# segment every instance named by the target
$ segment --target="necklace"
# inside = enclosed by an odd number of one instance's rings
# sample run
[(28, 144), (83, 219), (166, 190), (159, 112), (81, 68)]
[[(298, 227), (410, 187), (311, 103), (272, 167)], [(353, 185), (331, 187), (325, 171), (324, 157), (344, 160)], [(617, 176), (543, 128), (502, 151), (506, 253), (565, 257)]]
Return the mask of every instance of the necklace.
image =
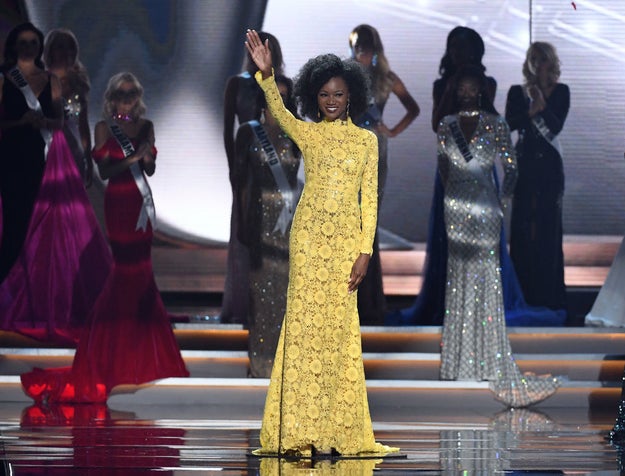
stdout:
[(480, 113), (480, 111), (478, 110), (464, 111), (465, 110), (457, 112), (459, 113), (457, 114), (462, 117), (474, 117), (479, 115)]
[(127, 114), (117, 113), (118, 114), (113, 114), (112, 117), (115, 120), (123, 122), (129, 122), (133, 121), (133, 119), (131, 115)]

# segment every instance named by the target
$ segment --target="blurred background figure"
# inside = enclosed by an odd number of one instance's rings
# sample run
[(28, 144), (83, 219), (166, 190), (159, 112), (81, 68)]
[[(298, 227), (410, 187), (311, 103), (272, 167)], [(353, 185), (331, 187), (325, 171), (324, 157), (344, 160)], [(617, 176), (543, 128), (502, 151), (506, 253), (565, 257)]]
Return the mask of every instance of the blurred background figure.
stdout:
[(154, 211), (151, 193), (145, 177), (154, 175), (156, 154), (153, 123), (143, 117), (146, 109), (143, 99), (143, 87), (132, 73), (122, 72), (111, 77), (104, 98), (103, 119), (95, 126), (95, 145), (93, 153), (101, 178), (108, 181), (105, 198), (106, 227), (113, 254), (113, 267), (90, 316), (88, 326), (81, 335), (71, 369), (35, 370), (21, 376), (25, 392), (37, 402), (104, 402), (115, 386), (123, 384), (139, 384), (166, 377), (185, 377), (189, 375), (182, 358), (171, 327), (170, 321), (154, 279), (151, 260), (151, 250), (154, 221)]
[(86, 186), (92, 184), (93, 164), (90, 156), (91, 146), (91, 135), (88, 120), (88, 95), (90, 88), (90, 83), (86, 68), (82, 64), (79, 59), (79, 46), (76, 37), (69, 29), (57, 29), (49, 31), (45, 38), (43, 58), (46, 68), (58, 78), (61, 83), (65, 124), (63, 128), (67, 142), (71, 149), (78, 169)]
[[(388, 149), (388, 138), (396, 136), (405, 130), (419, 114), (420, 110), (417, 103), (408, 91), (402, 81), (390, 68), (379, 33), (373, 26), (362, 24), (353, 29), (348, 39), (352, 57), (365, 67), (371, 80), (371, 102), (365, 114), (355, 120), (355, 124), (373, 131), (378, 138), (379, 159), (378, 168), (378, 211), (382, 202), (388, 171), (389, 154)], [(359, 287), (358, 300), (358, 307), (361, 325), (383, 325), (386, 311), (386, 303), (384, 295), (379, 250), (379, 238), (377, 232), (367, 274)], [(384, 109), (391, 93), (397, 97), (405, 109), (405, 114), (396, 125), (390, 128), (384, 123), (383, 116)]]
[[(445, 230), (443, 206), (443, 188), (438, 167), (435, 176), (434, 193), (430, 212), (428, 236), (426, 248), (426, 258), (422, 274), (423, 278), (421, 289), (412, 307), (389, 313), (386, 324), (399, 325), (442, 325), (444, 313), (447, 261), (447, 238)], [(439, 68), (440, 78), (433, 83), (432, 129), (436, 132), (440, 121), (443, 117), (454, 112), (453, 107), (456, 92), (452, 88), (450, 80), (460, 68), (466, 65), (474, 65), (483, 71), (487, 68), (481, 63), (485, 50), (484, 43), (480, 35), (474, 30), (468, 27), (458, 26), (451, 30), (447, 37), (445, 53), (441, 59)], [(487, 76), (487, 95), (493, 103), (497, 84), (494, 78)]]
[(545, 306), (555, 310), (566, 310), (566, 293), (564, 279), (564, 262), (562, 244), (562, 202), (564, 190), (564, 176), (561, 147), (558, 136), (564, 125), (570, 107), (570, 93), (567, 85), (558, 82), (560, 75), (560, 62), (555, 49), (550, 43), (534, 42), (528, 49), (523, 67), (524, 85), (513, 85), (508, 92), (506, 107), (506, 118), (512, 130), (518, 131), (518, 140), (515, 147), (518, 159), (518, 178), (512, 210), (511, 225), (510, 254), (525, 298), (528, 304), (536, 306)]
[[(44, 172), (47, 152), (52, 140), (52, 131), (63, 127), (60, 85), (58, 79), (46, 72), (42, 61), (43, 45), (43, 33), (30, 23), (23, 23), (10, 31), (5, 42), (4, 61), (0, 70), (4, 76), (0, 78), (2, 89), (0, 100), (2, 113), (0, 151), (0, 193), (2, 198), (3, 224), (2, 240), (0, 246), (0, 282), (5, 278), (16, 261), (25, 240), (31, 215)], [(26, 97), (22, 92), (23, 87), (28, 88)]]
[[(238, 240), (237, 219), (240, 205), (238, 201), (239, 195), (233, 180), (233, 163), (235, 159), (235, 124), (243, 124), (252, 120), (259, 121), (263, 94), (253, 77), (258, 68), (246, 51), (242, 74), (230, 77), (227, 81), (224, 94), (223, 137), (228, 162), (230, 182), (232, 187), (232, 207), (230, 227), (230, 237), (228, 245), (227, 266), (220, 318), (221, 323), (235, 323), (247, 325), (249, 310), (249, 301), (239, 296), (249, 296), (249, 249)], [(284, 66), (282, 54), (279, 42), (274, 36), (266, 32), (259, 32), (262, 42), (269, 41), (274, 60), (275, 74), (282, 74)]]
[[(550, 376), (540, 377), (521, 373), (512, 355), (510, 343), (507, 336), (500, 270), (499, 250), (503, 218), (502, 201), (506, 202), (512, 195), (516, 178), (516, 164), (508, 125), (495, 109), (489, 97), (488, 81), (481, 68), (472, 65), (461, 68), (452, 79), (451, 88), (456, 94), (451, 106), (456, 112), (443, 118), (438, 128), (439, 168), (444, 189), (444, 216), (448, 242), (447, 281), (445, 296), (445, 316), (442, 334), (441, 353), (441, 380), (488, 380), (497, 398), (510, 407), (524, 407), (545, 399), (556, 391), (559, 383)], [(502, 200), (492, 178), (496, 158), (500, 161), (504, 171)]]
[[(7, 37), (0, 103), (3, 111), (0, 147), (0, 177), (2, 193), (4, 228), (0, 262), (4, 279), (0, 286), (0, 328), (21, 333), (37, 339), (73, 346), (109, 272), (111, 259), (110, 252), (87, 196), (73, 156), (63, 133), (62, 87), (56, 76), (42, 69), (43, 33), (27, 22), (15, 28)], [(16, 86), (21, 83), (25, 86), (21, 90)]]
[[(248, 324), (249, 330), (248, 350), (250, 362), (249, 375), (253, 377), (270, 377), (286, 307), (286, 298), (289, 274), (289, 246), (291, 215), (285, 212), (285, 207), (294, 210), (299, 198), (298, 173), (302, 154), (289, 137), (284, 133), (267, 107), (262, 95), (259, 121), (253, 120), (241, 125), (236, 135), (233, 183), (238, 195), (239, 210), (237, 231), (239, 241), (248, 247), (250, 259), (249, 280), (249, 296), (237, 296), (241, 300), (249, 300)], [(293, 82), (288, 78), (280, 75), (275, 77), (277, 85), (286, 107), (294, 116), (298, 116), (293, 94)]]

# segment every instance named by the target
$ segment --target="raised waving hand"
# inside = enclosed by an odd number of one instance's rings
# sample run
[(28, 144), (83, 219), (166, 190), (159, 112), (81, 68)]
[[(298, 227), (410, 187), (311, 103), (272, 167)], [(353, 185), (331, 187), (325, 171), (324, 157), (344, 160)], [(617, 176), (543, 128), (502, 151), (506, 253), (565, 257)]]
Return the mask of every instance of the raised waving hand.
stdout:
[(246, 34), (247, 41), (244, 43), (251, 57), (261, 72), (264, 79), (272, 75), (272, 55), (269, 46), (269, 42), (268, 40), (263, 44), (258, 34), (255, 30), (248, 30)]

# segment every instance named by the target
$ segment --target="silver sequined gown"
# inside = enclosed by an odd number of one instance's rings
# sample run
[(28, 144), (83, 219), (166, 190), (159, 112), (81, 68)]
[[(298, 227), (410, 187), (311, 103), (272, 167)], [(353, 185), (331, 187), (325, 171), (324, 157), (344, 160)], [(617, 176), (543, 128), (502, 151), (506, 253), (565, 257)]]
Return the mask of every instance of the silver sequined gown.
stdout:
[[(289, 249), (290, 223), (285, 233), (275, 229), (278, 218), (283, 208), (284, 202), (270, 168), (267, 155), (258, 140), (254, 140), (246, 154), (237, 154), (236, 161), (237, 174), (243, 178), (243, 185), (240, 203), (245, 205), (244, 229), (247, 237), (243, 239), (249, 247), (250, 266), (249, 273), (249, 315), (248, 313), (250, 374), (254, 377), (270, 378), (275, 354), (286, 307), (286, 298), (289, 275)], [(287, 179), (292, 187), (297, 184), (297, 174), (300, 162), (300, 154), (290, 139), (281, 132), (278, 139), (272, 141)], [(236, 299), (246, 299), (243, 295)], [(241, 127), (250, 127), (248, 123)]]
[(471, 156), (470, 160), (465, 159), (451, 132), (451, 125), (456, 116), (447, 116), (441, 121), (438, 131), (439, 166), (445, 190), (444, 203), (445, 224), (448, 240), (448, 256), (444, 322), (441, 357), (441, 378), (445, 380), (488, 380), (497, 398), (510, 407), (523, 407), (544, 399), (554, 393), (559, 383), (553, 377), (540, 377), (521, 374), (512, 354), (506, 331), (500, 272), (499, 246), (502, 212), (492, 174), (495, 160), (498, 156), (504, 169), (503, 193), (510, 196), (516, 179), (516, 162), (511, 144), (509, 128), (502, 117), (482, 111), (476, 130), (468, 145)]

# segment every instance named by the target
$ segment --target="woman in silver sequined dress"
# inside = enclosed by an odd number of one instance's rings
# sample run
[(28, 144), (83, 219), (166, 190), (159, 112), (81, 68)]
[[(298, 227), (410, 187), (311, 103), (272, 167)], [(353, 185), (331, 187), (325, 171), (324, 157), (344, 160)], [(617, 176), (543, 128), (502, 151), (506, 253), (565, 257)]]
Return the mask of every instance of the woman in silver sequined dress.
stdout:
[(498, 399), (510, 407), (523, 407), (544, 399), (556, 391), (558, 383), (554, 378), (523, 375), (514, 361), (506, 331), (500, 271), (499, 248), (500, 232), (503, 218), (502, 207), (493, 178), (493, 168), (496, 158), (500, 160), (504, 171), (503, 194), (506, 200), (512, 195), (516, 178), (516, 163), (508, 126), (504, 118), (498, 115), (489, 97), (487, 79), (479, 68), (468, 66), (459, 71), (454, 79), (453, 87), (456, 92), (454, 109), (457, 113), (444, 117), (438, 127), (438, 149), (440, 174), (444, 185), (444, 214), (448, 245), (447, 284), (445, 298), (445, 318), (442, 337), (441, 378), (445, 380), (487, 380)]
[[(286, 298), (289, 275), (289, 234), (292, 215), (299, 195), (297, 175), (302, 153), (282, 130), (267, 108), (263, 98), (260, 107), (260, 121), (251, 121), (242, 125), (237, 132), (233, 165), (234, 188), (238, 193), (238, 240), (248, 247), (250, 260), (249, 277), (249, 296), (238, 296), (237, 299), (247, 299), (248, 309), (250, 376), (265, 378), (270, 377), (286, 306)], [(277, 74), (276, 82), (287, 108), (296, 116), (297, 112), (293, 96), (293, 82), (288, 78)], [(275, 166), (270, 165), (273, 159), (277, 160)]]

